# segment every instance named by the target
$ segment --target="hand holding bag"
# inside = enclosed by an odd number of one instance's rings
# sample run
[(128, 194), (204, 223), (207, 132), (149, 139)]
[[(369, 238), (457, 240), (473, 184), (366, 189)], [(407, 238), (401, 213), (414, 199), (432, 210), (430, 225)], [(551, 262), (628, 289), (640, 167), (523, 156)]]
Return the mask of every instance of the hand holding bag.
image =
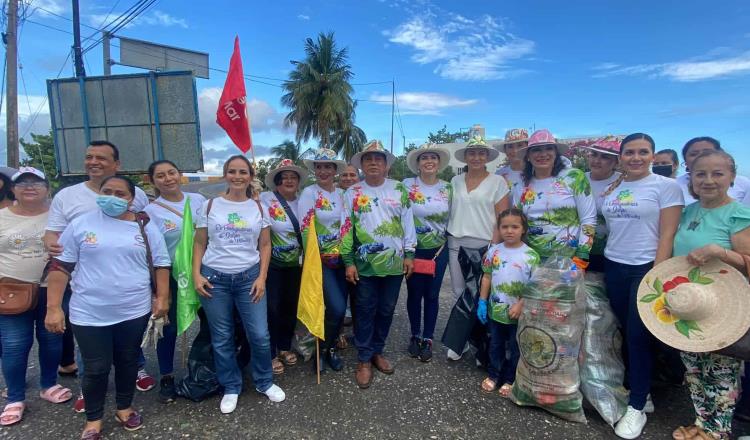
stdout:
[(15, 315), (23, 313), (36, 307), (38, 296), (39, 284), (26, 282), (7, 277), (0, 278), (0, 315)]
[(434, 277), (436, 274), (436, 259), (442, 251), (446, 244), (443, 244), (437, 251), (432, 259), (424, 259), (416, 258), (413, 260), (414, 262), (413, 272), (419, 274), (430, 275)]

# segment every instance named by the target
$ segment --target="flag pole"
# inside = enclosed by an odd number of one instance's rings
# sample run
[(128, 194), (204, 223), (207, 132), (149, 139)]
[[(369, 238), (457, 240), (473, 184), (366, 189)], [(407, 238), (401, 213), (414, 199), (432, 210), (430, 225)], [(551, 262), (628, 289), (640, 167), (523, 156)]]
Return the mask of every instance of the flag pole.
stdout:
[(317, 379), (317, 383), (319, 386), (321, 382), (320, 377), (320, 355), (319, 338), (316, 337), (316, 365)]

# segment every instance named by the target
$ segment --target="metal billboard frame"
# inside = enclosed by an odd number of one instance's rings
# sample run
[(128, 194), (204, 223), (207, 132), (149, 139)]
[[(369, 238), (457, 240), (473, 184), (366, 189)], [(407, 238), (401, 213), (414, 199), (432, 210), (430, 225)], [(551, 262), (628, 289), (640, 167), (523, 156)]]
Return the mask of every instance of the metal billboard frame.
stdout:
[[(209, 79), (209, 54), (205, 52), (190, 50), (167, 45), (159, 44), (133, 38), (114, 35), (112, 37), (120, 39), (120, 60), (115, 63), (125, 66), (140, 68), (162, 72), (166, 71), (190, 69), (196, 77)], [(185, 56), (196, 56), (201, 58), (205, 58), (205, 64), (184, 59)], [(126, 55), (126, 61), (123, 61), (123, 51)], [(156, 63), (151, 61), (163, 61), (163, 63)], [(171, 67), (170, 62), (178, 64)], [(129, 45), (138, 46), (134, 48), (129, 47)]]
[[(194, 122), (180, 124), (195, 124), (196, 153), (198, 160), (199, 167), (182, 167), (177, 163), (181, 171), (191, 172), (202, 171), (203, 167), (203, 156), (196, 83), (192, 71), (180, 71), (152, 72), (141, 74), (130, 74), (106, 76), (97, 76), (47, 80), (47, 89), (54, 144), (56, 165), (61, 175), (79, 175), (83, 173), (71, 172), (67, 154), (68, 148), (67, 142), (58, 138), (62, 130), (82, 129), (86, 144), (90, 143), (92, 139), (91, 135), (92, 125), (90, 124), (89, 103), (85, 86), (87, 82), (103, 82), (107, 80), (133, 78), (147, 79), (148, 86), (149, 124), (135, 124), (107, 125), (107, 118), (106, 105), (103, 92), (101, 102), (104, 124), (93, 128), (104, 130), (105, 136), (100, 139), (109, 139), (108, 131), (114, 128), (141, 127), (150, 126), (155, 140), (154, 149), (157, 161), (165, 158), (159, 109), (159, 91), (157, 79), (161, 77), (178, 76), (189, 76), (192, 84), (192, 104), (194, 117)], [(77, 83), (81, 101), (81, 111), (82, 127), (71, 127), (59, 126), (55, 114), (63, 115), (62, 101), (60, 97), (60, 84)], [(123, 174), (142, 174), (146, 170), (123, 170)], [(65, 160), (65, 168), (63, 168), (63, 156)], [(180, 123), (173, 123), (169, 125), (176, 125)]]

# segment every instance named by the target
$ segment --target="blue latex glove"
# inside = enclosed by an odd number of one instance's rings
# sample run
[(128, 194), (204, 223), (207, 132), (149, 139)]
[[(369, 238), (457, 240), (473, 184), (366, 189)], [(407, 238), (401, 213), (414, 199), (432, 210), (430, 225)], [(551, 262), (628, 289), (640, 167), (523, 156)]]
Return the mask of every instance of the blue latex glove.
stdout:
[(488, 302), (486, 299), (482, 299), (480, 298), (479, 300), (477, 312), (477, 316), (479, 320), (482, 324), (487, 324), (488, 320)]

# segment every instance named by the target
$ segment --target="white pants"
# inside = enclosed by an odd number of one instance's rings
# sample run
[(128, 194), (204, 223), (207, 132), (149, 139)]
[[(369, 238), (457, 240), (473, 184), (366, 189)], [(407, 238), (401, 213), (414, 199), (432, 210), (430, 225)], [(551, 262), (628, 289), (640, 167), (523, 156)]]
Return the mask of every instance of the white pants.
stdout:
[(448, 238), (449, 260), (449, 268), (451, 280), (451, 286), (454, 296), (454, 301), (460, 297), (466, 286), (460, 265), (458, 261), (459, 247), (472, 248), (481, 248), (489, 245), (490, 240), (481, 239), (472, 237), (463, 237), (459, 238), (450, 236)]

